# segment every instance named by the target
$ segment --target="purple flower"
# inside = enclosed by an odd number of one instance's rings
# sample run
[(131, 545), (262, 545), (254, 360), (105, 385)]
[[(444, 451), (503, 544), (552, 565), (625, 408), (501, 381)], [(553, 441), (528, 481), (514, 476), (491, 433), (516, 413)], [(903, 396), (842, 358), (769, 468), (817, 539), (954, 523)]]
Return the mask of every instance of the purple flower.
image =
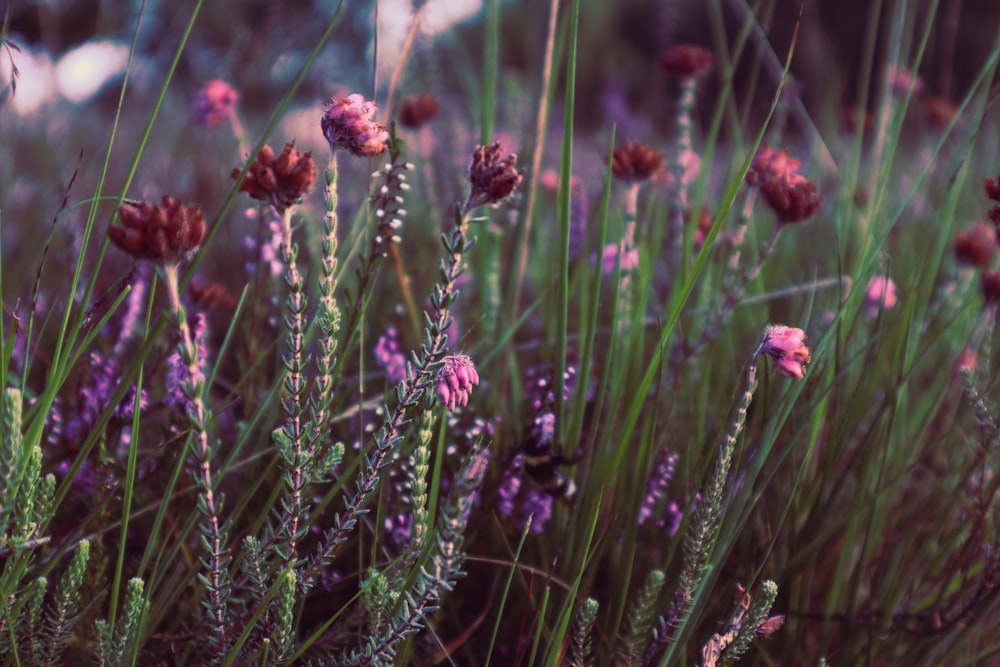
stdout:
[(398, 340), (398, 330), (390, 324), (379, 338), (373, 352), (378, 365), (385, 370), (388, 381), (392, 384), (398, 383), (406, 377), (406, 370), (407, 358), (400, 348)]
[(622, 241), (617, 244), (608, 244), (603, 248), (601, 261), (602, 271), (605, 275), (614, 274), (617, 270), (620, 257), (621, 270), (624, 274), (637, 268), (639, 264), (639, 254), (638, 249), (633, 247), (627, 249), (625, 242)]
[(449, 410), (454, 412), (459, 406), (463, 407), (467, 405), (471, 388), (479, 384), (479, 377), (471, 358), (462, 354), (446, 357), (441, 368), (438, 372), (435, 382), (435, 386), (440, 400)]
[(641, 526), (651, 517), (658, 502), (663, 498), (675, 472), (678, 455), (663, 449), (658, 456), (656, 463), (647, 483), (647, 490), (640, 508), (638, 522)]
[(199, 91), (192, 105), (192, 112), (195, 122), (202, 124), (215, 125), (223, 121), (233, 113), (239, 96), (236, 90), (229, 84), (221, 80), (212, 80)]
[(192, 331), (198, 350), (197, 377), (189, 378), (188, 368), (179, 350), (172, 353), (167, 358), (167, 372), (166, 377), (167, 393), (163, 400), (166, 405), (179, 411), (186, 412), (193, 407), (188, 394), (192, 387), (205, 381), (205, 370), (207, 366), (207, 319), (204, 313), (197, 313)]
[(552, 513), (552, 505), (553, 499), (551, 495), (545, 492), (535, 488), (529, 488), (526, 493), (524, 501), (521, 508), (521, 513), (524, 519), (521, 524), (523, 526), (529, 516), (532, 517), (530, 532), (534, 534), (540, 534), (544, 531)]
[(387, 149), (388, 133), (385, 126), (374, 121), (373, 116), (377, 108), (376, 103), (366, 101), (361, 94), (352, 94), (347, 97), (333, 101), (322, 118), (321, 127), (332, 151), (342, 147), (353, 155), (358, 157), (382, 155)]

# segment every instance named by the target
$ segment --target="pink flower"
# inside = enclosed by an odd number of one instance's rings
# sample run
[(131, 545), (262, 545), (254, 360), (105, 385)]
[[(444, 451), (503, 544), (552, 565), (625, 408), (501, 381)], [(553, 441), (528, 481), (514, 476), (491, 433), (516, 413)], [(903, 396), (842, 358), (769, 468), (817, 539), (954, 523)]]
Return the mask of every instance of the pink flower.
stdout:
[(386, 143), (389, 138), (389, 134), (385, 126), (375, 122), (372, 118), (377, 108), (375, 102), (367, 102), (361, 94), (352, 94), (347, 97), (333, 101), (325, 113), (321, 123), (322, 130), (330, 145), (332, 151), (338, 148), (343, 148), (353, 155), (360, 157), (382, 155), (387, 149)]
[(602, 268), (602, 273), (606, 275), (614, 274), (617, 270), (620, 255), (621, 269), (622, 273), (628, 272), (637, 268), (639, 264), (639, 253), (638, 249), (633, 247), (627, 249), (623, 240), (617, 244), (609, 244), (604, 247), (601, 260)]
[(467, 406), (471, 388), (479, 384), (479, 377), (471, 358), (462, 354), (446, 357), (435, 381), (435, 386), (441, 402), (453, 412), (459, 407)]
[(767, 328), (758, 352), (771, 356), (779, 373), (788, 377), (801, 380), (804, 376), (805, 369), (804, 365), (811, 360), (811, 350), (803, 343), (807, 336), (803, 330), (782, 325), (772, 325)]
[(889, 88), (892, 93), (897, 96), (905, 96), (912, 87), (914, 97), (918, 96), (922, 93), (924, 86), (924, 82), (920, 76), (914, 74), (904, 67), (897, 65), (892, 65), (888, 67), (886, 74), (886, 81)]
[(215, 125), (226, 119), (234, 110), (239, 97), (235, 89), (223, 80), (211, 80), (198, 93), (192, 105), (192, 111), (195, 121), (202, 124)]
[(758, 187), (768, 204), (774, 211), (780, 224), (788, 224), (802, 221), (812, 216), (821, 204), (823, 198), (817, 192), (817, 185), (799, 173), (800, 161), (791, 157), (784, 150), (776, 151), (763, 144), (753, 159), (745, 178), (749, 185)]
[(872, 277), (866, 289), (864, 300), (865, 315), (870, 319), (876, 319), (881, 309), (889, 310), (895, 307), (897, 303), (897, 292), (895, 283), (885, 275), (877, 275)]

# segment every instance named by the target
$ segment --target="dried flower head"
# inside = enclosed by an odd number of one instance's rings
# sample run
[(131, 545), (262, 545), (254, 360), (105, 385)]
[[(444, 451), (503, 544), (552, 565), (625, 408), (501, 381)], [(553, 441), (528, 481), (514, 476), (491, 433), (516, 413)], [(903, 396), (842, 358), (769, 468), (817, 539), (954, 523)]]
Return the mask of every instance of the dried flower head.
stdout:
[(767, 638), (783, 626), (785, 619), (785, 615), (773, 615), (763, 620), (757, 628), (755, 634), (760, 638)]
[(163, 196), (161, 205), (150, 202), (126, 203), (121, 206), (118, 213), (123, 226), (113, 226), (108, 229), (108, 236), (111, 242), (137, 259), (146, 259), (163, 263), (176, 263), (194, 253), (200, 244), (206, 230), (206, 225), (199, 207), (195, 205), (184, 205), (178, 200), (169, 196)]
[[(268, 144), (262, 147), (253, 163), (249, 167), (247, 174), (239, 189), (243, 192), (247, 192), (251, 198), (269, 203), (280, 213), (298, 202), (312, 187), (317, 177), (317, 169), (310, 153), (301, 153), (294, 148), (294, 143), (288, 143), (277, 158)], [(237, 179), (242, 172), (237, 168), (231, 171), (232, 179)]]
[(436, 376), (435, 385), (440, 400), (451, 411), (455, 411), (458, 407), (467, 405), (470, 393), (473, 387), (479, 384), (479, 377), (472, 359), (466, 355), (459, 354), (446, 357), (441, 368)]
[(202, 310), (232, 310), (238, 304), (238, 299), (228, 288), (225, 284), (217, 281), (211, 281), (204, 283), (192, 283), (188, 288), (194, 301)]
[(986, 307), (994, 307), (1000, 305), (1000, 271), (994, 270), (984, 270), (981, 279), (981, 290), (985, 303)]
[(955, 103), (945, 98), (935, 96), (926, 98), (923, 102), (923, 106), (926, 119), (932, 125), (938, 127), (944, 127), (951, 123), (957, 111)]
[(954, 253), (958, 263), (966, 266), (983, 267), (989, 265), (997, 248), (997, 236), (995, 230), (983, 222), (976, 222), (974, 225), (957, 233), (954, 243)]
[(192, 106), (192, 114), (196, 123), (215, 125), (226, 119), (234, 110), (239, 97), (237, 91), (227, 82), (220, 80), (212, 80), (199, 90)]
[(471, 186), (470, 194), (465, 206), (466, 211), (479, 206), (496, 204), (510, 196), (523, 179), (523, 174), (516, 169), (517, 155), (513, 153), (505, 154), (499, 141), (487, 146), (477, 146), (468, 170), (468, 175)]
[[(697, 251), (702, 246), (710, 231), (713, 223), (713, 217), (711, 211), (706, 205), (702, 204), (699, 210), (696, 221), (696, 226), (694, 232), (694, 247)], [(684, 221), (689, 224), (693, 217), (691, 209), (684, 212)]]
[(400, 102), (399, 111), (399, 123), (405, 127), (413, 129), (418, 129), (430, 121), (439, 113), (440, 103), (435, 95), (429, 94), (417, 94), (406, 97)]
[(800, 161), (790, 157), (785, 150), (776, 151), (764, 144), (754, 158), (746, 175), (747, 184), (757, 187), (777, 216), (779, 223), (788, 224), (802, 221), (812, 216), (824, 199), (816, 192), (817, 184), (798, 173)]
[(984, 188), (987, 195), (992, 200), (1000, 202), (1000, 175), (996, 178), (986, 178), (984, 182)]
[(794, 379), (803, 379), (805, 370), (804, 365), (811, 360), (811, 350), (803, 343), (807, 336), (803, 330), (782, 325), (772, 325), (767, 328), (758, 352), (769, 355), (774, 361), (777, 370), (781, 374)]
[(664, 164), (664, 158), (660, 153), (645, 145), (638, 142), (634, 143), (627, 143), (615, 149), (612, 155), (611, 164), (612, 174), (617, 178), (629, 183), (639, 183), (648, 180), (657, 174), (662, 168)]
[(714, 58), (711, 52), (701, 47), (690, 44), (678, 44), (669, 49), (661, 58), (660, 66), (670, 74), (682, 78), (696, 78), (710, 71), (714, 62)]
[(897, 303), (897, 291), (895, 283), (885, 275), (876, 275), (871, 278), (865, 292), (864, 301), (865, 316), (874, 320), (882, 309), (889, 310), (895, 307)]
[(385, 126), (376, 122), (372, 118), (378, 107), (375, 103), (366, 101), (361, 94), (352, 94), (345, 98), (334, 100), (327, 109), (321, 121), (321, 128), (330, 145), (331, 151), (341, 148), (358, 157), (369, 157), (381, 155), (386, 151), (389, 134)]

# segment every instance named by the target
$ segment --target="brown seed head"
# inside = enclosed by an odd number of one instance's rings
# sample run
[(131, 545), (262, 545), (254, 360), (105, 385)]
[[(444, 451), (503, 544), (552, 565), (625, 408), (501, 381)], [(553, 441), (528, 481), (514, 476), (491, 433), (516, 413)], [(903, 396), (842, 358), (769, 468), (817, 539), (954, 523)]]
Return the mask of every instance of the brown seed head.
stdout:
[(648, 180), (654, 176), (663, 168), (664, 158), (660, 153), (645, 145), (637, 142), (635, 143), (627, 143), (615, 149), (612, 155), (611, 165), (612, 173), (615, 177), (629, 183), (639, 183)]
[[(301, 200), (311, 189), (317, 177), (317, 169), (310, 153), (301, 153), (294, 148), (294, 143), (288, 143), (277, 158), (268, 144), (262, 147), (239, 188), (241, 192), (247, 192), (251, 198), (269, 203), (280, 213)], [(242, 171), (237, 168), (231, 172), (232, 179), (237, 179)]]
[(996, 231), (990, 226), (983, 222), (977, 222), (973, 226), (961, 231), (956, 235), (954, 243), (954, 252), (958, 263), (966, 266), (983, 267), (989, 265), (996, 251), (997, 245)]
[(753, 160), (746, 176), (747, 183), (757, 187), (777, 216), (779, 223), (788, 224), (799, 222), (807, 219), (815, 213), (824, 198), (816, 192), (817, 185), (797, 172), (800, 166), (799, 160), (790, 157), (785, 150), (775, 151), (767, 145), (763, 145)]
[(401, 101), (399, 109), (399, 123), (405, 127), (412, 129), (418, 129), (434, 118), (440, 110), (440, 103), (434, 95), (428, 94), (419, 94), (406, 97)]
[(1000, 305), (1000, 271), (994, 270), (984, 270), (981, 279), (981, 290), (986, 306), (993, 307)]
[(660, 64), (668, 73), (681, 78), (696, 78), (710, 71), (714, 62), (714, 58), (711, 52), (701, 47), (690, 44), (679, 44), (672, 47), (661, 57)]
[(205, 223), (199, 207), (195, 205), (184, 206), (179, 200), (169, 196), (163, 196), (161, 205), (150, 202), (126, 203), (119, 208), (119, 217), (123, 226), (113, 226), (108, 229), (109, 240), (121, 249), (139, 259), (144, 259), (164, 263), (176, 263), (194, 253), (200, 244), (206, 229)]
[(485, 205), (495, 204), (510, 196), (523, 179), (523, 174), (516, 169), (517, 155), (513, 153), (505, 154), (499, 141), (487, 146), (478, 146), (474, 153), (468, 172), (471, 188), (470, 194), (465, 206), (466, 210)]

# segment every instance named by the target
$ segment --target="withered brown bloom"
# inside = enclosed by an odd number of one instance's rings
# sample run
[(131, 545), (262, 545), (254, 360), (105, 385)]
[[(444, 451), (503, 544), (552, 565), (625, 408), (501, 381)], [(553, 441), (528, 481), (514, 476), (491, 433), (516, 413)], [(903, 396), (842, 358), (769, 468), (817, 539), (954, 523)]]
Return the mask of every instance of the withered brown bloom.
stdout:
[(517, 155), (513, 153), (505, 154), (499, 141), (487, 146), (478, 146), (475, 151), (468, 172), (471, 189), (469, 197), (465, 205), (465, 211), (476, 207), (495, 204), (510, 196), (523, 179), (523, 174), (516, 169)]
[(672, 47), (661, 57), (660, 64), (668, 73), (681, 78), (693, 78), (698, 77), (710, 71), (714, 63), (714, 58), (711, 52), (701, 47), (691, 44), (679, 44)]
[(199, 246), (206, 231), (206, 225), (198, 205), (184, 205), (176, 198), (164, 196), (160, 205), (152, 202), (124, 203), (118, 211), (122, 226), (111, 226), (107, 231), (110, 242), (138, 259), (145, 259), (166, 264), (171, 263), (175, 264), (193, 254)]
[(997, 249), (997, 240), (995, 230), (983, 222), (977, 222), (972, 226), (956, 234), (954, 245), (954, 254), (959, 264), (978, 267), (985, 267), (990, 263)]
[(611, 164), (612, 174), (617, 178), (629, 183), (636, 183), (643, 182), (653, 177), (663, 168), (664, 158), (660, 153), (641, 143), (627, 143), (615, 149), (612, 155)]
[(992, 200), (1000, 202), (1000, 175), (996, 179), (992, 178), (986, 178), (984, 184), (984, 188), (987, 196)]
[[(239, 191), (248, 193), (251, 198), (269, 203), (280, 213), (301, 200), (311, 189), (317, 177), (317, 169), (310, 153), (301, 153), (294, 148), (294, 143), (288, 143), (277, 158), (268, 144), (262, 147), (240, 186)], [(232, 179), (237, 179), (242, 172), (238, 167), (231, 171)]]
[(408, 96), (401, 101), (399, 108), (399, 123), (405, 127), (412, 129), (418, 129), (434, 118), (440, 110), (440, 104), (436, 96), (429, 94), (417, 94)]
[(785, 150), (776, 151), (764, 144), (754, 158), (744, 180), (750, 185), (758, 187), (768, 204), (774, 211), (780, 224), (789, 224), (806, 220), (815, 213), (823, 199), (817, 192), (817, 184), (798, 173), (800, 161), (790, 157)]
[(1000, 305), (1000, 271), (994, 270), (984, 270), (981, 279), (981, 292), (987, 307), (994, 307)]
[(926, 119), (932, 125), (938, 127), (945, 127), (952, 121), (957, 111), (956, 104), (944, 97), (927, 97), (923, 102), (923, 106)]

